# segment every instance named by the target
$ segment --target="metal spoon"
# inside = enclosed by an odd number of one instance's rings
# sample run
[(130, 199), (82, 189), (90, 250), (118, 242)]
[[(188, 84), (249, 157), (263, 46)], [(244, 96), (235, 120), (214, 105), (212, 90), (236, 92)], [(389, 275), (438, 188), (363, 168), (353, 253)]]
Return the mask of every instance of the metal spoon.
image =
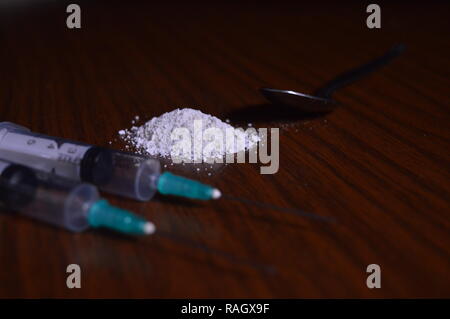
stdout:
[(337, 106), (337, 102), (331, 98), (332, 94), (337, 90), (350, 84), (385, 65), (404, 51), (405, 47), (403, 44), (397, 44), (382, 56), (375, 59), (368, 63), (340, 75), (327, 83), (321, 88), (316, 91), (313, 95), (306, 94), (290, 90), (284, 90), (269, 88), (261, 88), (260, 91), (269, 101), (275, 104), (279, 104), (296, 107), (298, 109), (306, 113), (313, 113), (330, 112)]

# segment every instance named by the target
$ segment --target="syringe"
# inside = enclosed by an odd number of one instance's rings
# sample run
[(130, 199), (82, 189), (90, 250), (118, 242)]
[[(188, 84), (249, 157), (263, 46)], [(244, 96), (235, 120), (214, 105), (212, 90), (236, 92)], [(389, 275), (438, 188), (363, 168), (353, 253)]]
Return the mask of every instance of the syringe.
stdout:
[(105, 227), (123, 233), (135, 235), (147, 235), (155, 232), (154, 224), (130, 212), (111, 205), (105, 200), (100, 198), (95, 186), (85, 183), (80, 183), (43, 172), (36, 171), (24, 166), (0, 160), (0, 205), (35, 219), (76, 232), (83, 231), (90, 227)]
[(48, 136), (32, 132), (27, 128), (8, 122), (0, 122), (0, 154), (1, 158), (70, 179), (91, 183), (99, 187), (103, 191), (143, 201), (151, 199), (156, 191), (166, 195), (176, 195), (190, 198), (207, 200), (219, 198), (222, 194), (219, 190), (205, 184), (166, 172), (161, 173), (159, 161), (130, 153), (108, 149), (66, 139)]

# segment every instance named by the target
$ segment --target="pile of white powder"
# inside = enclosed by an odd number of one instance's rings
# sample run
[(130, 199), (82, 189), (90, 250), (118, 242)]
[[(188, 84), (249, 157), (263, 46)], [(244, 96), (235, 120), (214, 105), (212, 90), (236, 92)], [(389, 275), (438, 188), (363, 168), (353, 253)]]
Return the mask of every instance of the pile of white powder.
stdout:
[[(234, 154), (255, 147), (260, 139), (256, 131), (249, 130), (237, 129), (216, 117), (201, 112), (201, 111), (189, 108), (177, 109), (154, 118), (140, 126), (134, 126), (129, 129), (119, 131), (120, 137), (136, 149), (143, 154), (153, 156), (171, 157), (175, 156), (185, 162), (200, 161), (207, 162), (207, 161), (223, 159), (226, 155)], [(171, 134), (175, 131), (181, 128), (185, 134)], [(185, 139), (188, 135), (189, 139)]]

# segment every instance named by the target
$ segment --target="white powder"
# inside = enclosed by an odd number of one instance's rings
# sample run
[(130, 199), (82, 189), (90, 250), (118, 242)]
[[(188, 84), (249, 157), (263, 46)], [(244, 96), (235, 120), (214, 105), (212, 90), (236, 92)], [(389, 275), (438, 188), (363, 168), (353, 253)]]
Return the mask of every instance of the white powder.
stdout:
[[(215, 117), (190, 108), (185, 108), (181, 109), (176, 109), (172, 111), (153, 118), (149, 121), (141, 126), (134, 126), (126, 130), (121, 130), (118, 132), (120, 137), (133, 146), (141, 153), (146, 155), (168, 157), (176, 157), (185, 162), (204, 162), (217, 161), (224, 158), (224, 156), (237, 153), (255, 147), (260, 139), (255, 129), (237, 129)], [(190, 139), (186, 139), (186, 135), (180, 135), (176, 133), (181, 127)]]

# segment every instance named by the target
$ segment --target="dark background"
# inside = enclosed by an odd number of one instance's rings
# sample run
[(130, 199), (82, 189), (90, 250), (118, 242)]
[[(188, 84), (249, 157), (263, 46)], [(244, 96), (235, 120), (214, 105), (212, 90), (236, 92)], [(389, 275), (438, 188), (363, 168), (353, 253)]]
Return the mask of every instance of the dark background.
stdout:
[[(138, 114), (142, 122), (178, 107), (194, 107), (223, 119), (230, 117), (235, 125), (251, 122), (258, 127), (280, 127), (280, 171), (274, 175), (259, 175), (259, 164), (238, 164), (215, 167), (212, 177), (192, 167), (169, 167), (175, 171), (217, 186), (225, 193), (336, 218), (337, 222), (330, 224), (231, 201), (200, 202), (159, 197), (147, 204), (106, 196), (113, 203), (152, 219), (159, 229), (177, 235), (178, 240), (158, 236), (132, 239), (101, 231), (74, 234), (5, 212), (0, 215), (0, 297), (180, 297), (267, 297), (449, 297), (449, 215), (449, 83), (449, 4), (444, 2), (377, 2), (382, 8), (382, 29), (372, 31), (365, 26), (367, 2), (227, 2), (74, 1), (82, 8), (82, 30), (66, 29), (66, 1), (4, 1), (0, 1), (0, 120), (16, 122), (39, 132), (106, 146), (125, 147), (117, 139), (117, 131), (131, 126), (130, 121)], [(306, 118), (294, 110), (269, 106), (257, 89), (266, 86), (311, 92), (336, 74), (379, 55), (399, 41), (407, 45), (407, 51), (386, 68), (335, 95), (341, 107), (324, 117)], [(82, 289), (67, 289), (65, 268), (74, 262), (82, 268)], [(370, 290), (366, 285), (366, 266), (373, 263), (382, 266), (382, 288)], [(200, 244), (224, 252), (208, 253)]]

